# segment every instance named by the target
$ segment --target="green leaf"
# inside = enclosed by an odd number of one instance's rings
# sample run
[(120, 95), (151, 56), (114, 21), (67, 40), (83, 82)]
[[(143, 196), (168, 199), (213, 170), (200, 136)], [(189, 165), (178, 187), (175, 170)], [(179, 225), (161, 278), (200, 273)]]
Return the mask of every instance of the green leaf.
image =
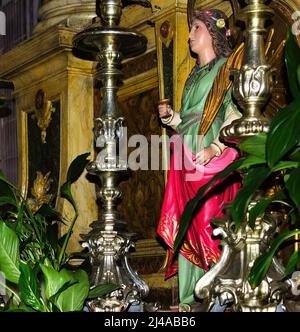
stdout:
[(289, 158), (293, 161), (295, 161), (300, 162), (300, 147), (297, 147), (289, 156)]
[(93, 299), (98, 297), (102, 297), (116, 290), (121, 288), (121, 286), (120, 285), (112, 284), (102, 284), (104, 285), (99, 285), (89, 290), (88, 299)]
[(12, 188), (18, 192), (19, 192), (18, 188), (9, 181), (7, 179), (2, 171), (0, 169), (0, 183), (1, 181), (3, 182), (9, 186), (11, 188)]
[(36, 213), (37, 214), (41, 215), (46, 218), (47, 217), (52, 219), (50, 220), (53, 220), (62, 221), (62, 217), (61, 213), (54, 208), (48, 204), (43, 204)]
[(268, 254), (270, 253), (265, 253), (257, 258), (255, 261), (253, 266), (250, 271), (248, 278), (248, 280), (250, 284), (253, 289), (257, 287), (262, 281), (267, 273), (272, 262), (273, 255)]
[(300, 257), (300, 250), (298, 250), (293, 253), (290, 258), (285, 269), (284, 276), (285, 277), (289, 276), (290, 274), (294, 272)]
[(58, 265), (60, 266), (62, 262), (65, 252), (67, 246), (72, 233), (72, 231), (78, 216), (78, 211), (76, 203), (72, 195), (71, 191), (71, 187), (72, 183), (76, 181), (79, 178), (88, 162), (87, 158), (89, 155), (89, 153), (86, 153), (79, 156), (73, 160), (68, 170), (67, 175), (67, 182), (64, 183), (61, 188), (61, 196), (65, 198), (70, 202), (73, 207), (75, 211), (75, 215), (67, 232), (66, 237), (62, 245), (62, 248), (59, 254), (58, 259)]
[(17, 223), (18, 225), (23, 224), (23, 219), (24, 207), (24, 203), (26, 202), (22, 201), (18, 207), (17, 219)]
[(20, 273), (18, 266), (19, 266), (19, 240), (15, 232), (11, 229), (2, 221), (0, 221), (0, 269), (4, 274), (6, 279), (13, 283), (17, 284), (19, 279)]
[(67, 182), (62, 185), (60, 190), (61, 194), (61, 196), (65, 198), (70, 202), (76, 213), (78, 213), (78, 211), (76, 203), (72, 195), (71, 191), (71, 187), (72, 183), (68, 182)]
[(43, 261), (43, 265), (47, 267), (51, 267), (52, 269), (52, 265), (50, 259), (46, 257)]
[(62, 292), (57, 301), (57, 307), (61, 309), (61, 311), (78, 311), (82, 310), (85, 301), (88, 295), (89, 291), (89, 283), (88, 276), (86, 272), (82, 270), (78, 270), (74, 272), (69, 271), (70, 275), (72, 278), (72, 282), (78, 282), (67, 289), (63, 292)]
[(14, 186), (8, 182), (5, 177), (3, 173), (0, 170), (0, 206), (7, 205), (5, 204), (11, 205), (15, 207), (17, 206), (17, 199), (14, 191), (12, 186)]
[(73, 285), (78, 283), (78, 281), (67, 281), (58, 291), (58, 292), (51, 296), (49, 300), (51, 302), (55, 304), (56, 303), (59, 296), (59, 295), (70, 287), (73, 286)]
[(296, 234), (300, 234), (300, 230), (296, 229), (296, 230), (284, 232), (277, 236), (275, 240), (273, 242), (269, 250), (265, 253), (256, 259), (250, 271), (248, 278), (248, 280), (250, 284), (253, 289), (257, 287), (262, 281), (266, 275), (269, 269), (272, 262), (272, 259), (275, 253), (283, 242), (289, 238), (296, 235)]
[(21, 298), (26, 305), (31, 307), (37, 311), (41, 311), (41, 312), (45, 311), (42, 303), (40, 299), (41, 295), (40, 296), (41, 291), (40, 286), (38, 280), (29, 265), (22, 262), (20, 262), (20, 270), (21, 272), (19, 282), (19, 286), (20, 294)]
[(84, 305), (84, 303), (88, 295), (89, 289), (89, 284), (88, 277), (85, 271), (81, 270), (75, 271), (77, 272), (72, 272), (74, 280), (71, 282), (78, 283), (74, 284), (61, 293), (61, 294), (58, 298), (57, 302), (57, 306), (60, 310), (64, 312), (73, 311), (81, 311)]
[(87, 159), (90, 154), (91, 153), (87, 153), (80, 155), (75, 158), (70, 165), (67, 174), (67, 182), (71, 182), (72, 183), (76, 181), (81, 175), (85, 168), (88, 162), (88, 160)]
[(250, 202), (256, 191), (261, 185), (268, 177), (270, 175), (270, 171), (268, 167), (264, 166), (257, 166), (249, 170), (248, 174), (244, 178), (244, 184), (242, 188), (238, 192), (234, 201), (231, 207), (232, 217), (235, 227), (236, 231), (240, 225), (244, 220)]
[(15, 207), (17, 207), (17, 204), (15, 199), (8, 196), (1, 196), (0, 199), (0, 206), (7, 205), (11, 205)]
[(58, 245), (62, 247), (63, 243), (64, 243), (67, 236), (67, 234), (65, 234), (60, 238), (58, 240)]
[(58, 242), (58, 232), (59, 234), (58, 224), (56, 223), (52, 224), (47, 226), (47, 238), (49, 242), (49, 243), (55, 252), (57, 250)]
[(45, 261), (46, 265), (44, 264), (40, 264), (41, 269), (45, 277), (45, 295), (48, 301), (49, 299), (59, 291), (60, 288), (66, 283), (70, 281), (70, 278), (67, 270), (63, 269), (60, 271), (56, 271), (51, 265), (49, 260)]
[(23, 304), (18, 305), (20, 306), (13, 305), (13, 306), (10, 305), (6, 310), (5, 308), (4, 312), (36, 312), (35, 310), (30, 307), (27, 306)]
[(266, 143), (267, 135), (262, 133), (248, 138), (241, 142), (238, 147), (241, 151), (245, 152), (249, 155), (255, 156), (261, 159), (265, 160), (265, 155)]
[(295, 209), (291, 209), (288, 214), (288, 217), (291, 223), (291, 225), (293, 225), (297, 224), (297, 223), (299, 220), (298, 216), (299, 218), (299, 216), (296, 211)]
[(292, 171), (288, 180), (286, 183), (286, 188), (290, 197), (293, 201), (299, 210), (300, 210), (300, 189), (299, 191), (300, 185), (300, 167)]
[[(59, 310), (63, 312), (72, 311), (78, 311), (82, 310), (85, 301), (88, 295), (89, 289), (89, 284), (88, 277), (85, 271), (79, 270), (75, 272), (64, 269), (58, 272), (50, 266), (48, 267), (42, 264), (41, 263), (41, 268), (45, 277), (45, 295), (48, 300), (52, 299), (55, 305)], [(57, 298), (54, 295), (58, 293), (66, 283), (75, 283), (69, 287), (61, 292)]]
[(239, 169), (250, 168), (248, 167), (259, 165), (266, 164), (266, 160), (262, 158), (255, 156), (251, 155), (246, 157), (245, 158), (243, 162), (238, 169)]
[(299, 162), (293, 161), (280, 161), (272, 168), (272, 172), (276, 172), (287, 169), (295, 168), (299, 167)]
[(300, 64), (300, 50), (296, 40), (296, 38), (289, 30), (285, 51), (285, 63), (286, 61), (287, 74), (290, 90), (294, 100), (298, 99), (299, 101), (300, 97), (300, 89), (297, 74)]
[[(23, 222), (23, 218), (26, 217), (29, 223), (33, 228), (38, 241), (41, 245), (41, 247), (44, 241), (43, 236), (43, 228), (40, 221), (41, 221), (42, 216), (38, 215), (34, 216), (29, 206), (24, 199), (22, 201), (19, 208), (18, 217), (18, 223), (22, 223)], [(24, 214), (25, 216), (22, 215)]]
[(287, 198), (285, 192), (286, 191), (279, 191), (274, 195), (270, 198), (262, 198), (258, 200), (254, 207), (250, 209), (249, 214), (249, 221), (248, 221), (251, 228), (254, 228), (255, 222), (258, 217), (262, 217), (264, 215), (265, 211), (270, 204), (277, 202), (275, 203), (287, 204), (284, 200), (288, 199)]
[(3, 278), (0, 278), (0, 286), (5, 290), (5, 295), (7, 298), (10, 305), (19, 305), (21, 301), (21, 300), (18, 294), (10, 287), (6, 281), (6, 278), (5, 280), (1, 280)]
[(71, 203), (73, 207), (77, 214), (77, 207), (72, 195), (71, 190), (71, 184), (75, 182), (80, 176), (84, 170), (86, 165), (87, 165), (88, 161), (87, 157), (88, 157), (90, 153), (87, 153), (80, 155), (73, 160), (69, 167), (67, 174), (67, 180), (61, 187), (61, 196), (65, 198)]
[(254, 207), (250, 209), (249, 214), (249, 224), (252, 229), (254, 228), (256, 219), (259, 217), (261, 217), (264, 213), (266, 209), (272, 202), (272, 200), (267, 198), (262, 198), (264, 199), (259, 200)]
[(211, 180), (205, 185), (199, 189), (194, 198), (189, 201), (186, 205), (184, 209), (183, 213), (180, 219), (179, 229), (176, 238), (174, 242), (173, 253), (173, 259), (175, 258), (180, 248), (185, 237), (187, 231), (191, 222), (196, 209), (200, 201), (207, 192), (216, 181), (221, 180), (225, 178), (235, 170), (241, 168), (242, 168), (244, 162), (245, 162), (246, 158), (239, 158), (232, 163), (227, 166), (224, 170), (220, 172)]
[(266, 149), (266, 155), (267, 161), (270, 167), (273, 167), (275, 163), (288, 153), (299, 143), (300, 135), (300, 131), (298, 127), (300, 120), (300, 100), (296, 100), (291, 103), (285, 108), (278, 112), (273, 119), (270, 125), (269, 132), (267, 136)]

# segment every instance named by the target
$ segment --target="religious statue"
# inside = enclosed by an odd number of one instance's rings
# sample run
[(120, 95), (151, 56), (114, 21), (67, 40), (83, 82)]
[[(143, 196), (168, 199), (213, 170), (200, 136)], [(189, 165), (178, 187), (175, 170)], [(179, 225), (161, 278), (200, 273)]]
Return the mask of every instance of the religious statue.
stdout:
[(180, 112), (175, 112), (170, 106), (162, 102), (159, 106), (159, 115), (163, 124), (170, 126), (175, 131), (172, 137), (172, 152), (165, 195), (157, 232), (163, 239), (168, 246), (166, 279), (178, 273), (180, 305), (195, 303), (194, 288), (197, 281), (209, 269), (211, 265), (217, 262), (220, 256), (219, 241), (212, 238), (212, 226), (210, 222), (211, 218), (221, 216), (224, 204), (233, 200), (240, 186), (240, 180), (234, 173), (226, 179), (215, 184), (213, 190), (202, 200), (190, 226), (178, 256), (175, 260), (171, 259), (173, 246), (178, 230), (181, 215), (187, 202), (194, 197), (198, 190), (229, 164), (238, 157), (238, 152), (221, 141), (219, 135), (222, 128), (241, 116), (231, 98), (231, 82), (229, 78), (230, 67), (235, 66), (241, 47), (233, 53), (231, 48), (232, 38), (226, 15), (218, 9), (209, 10), (194, 10), (189, 35), (189, 43), (191, 51), (196, 55), (197, 61), (188, 78), (184, 88)]

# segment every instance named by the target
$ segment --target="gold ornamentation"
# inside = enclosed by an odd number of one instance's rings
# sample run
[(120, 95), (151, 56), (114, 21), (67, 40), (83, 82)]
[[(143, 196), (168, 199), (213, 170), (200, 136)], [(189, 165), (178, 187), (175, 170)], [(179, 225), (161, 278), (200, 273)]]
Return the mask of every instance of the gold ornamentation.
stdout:
[(51, 184), (54, 180), (50, 178), (50, 172), (48, 172), (44, 177), (42, 173), (38, 171), (36, 174), (37, 174), (36, 178), (34, 181), (33, 186), (31, 189), (31, 195), (34, 197), (28, 199), (27, 202), (29, 206), (33, 213), (34, 213), (44, 204), (49, 202), (51, 198), (51, 194), (48, 194)]
[[(185, 240), (182, 245), (180, 252), (183, 256), (195, 265), (201, 268), (204, 268), (212, 263), (216, 263), (219, 259), (220, 253), (211, 248), (203, 241), (201, 242), (201, 246), (196, 242), (191, 240), (187, 241)], [(161, 222), (158, 229), (159, 233), (164, 239), (167, 244), (171, 247), (171, 246), (175, 239), (178, 232), (179, 226), (179, 222), (177, 219), (166, 214), (163, 214), (160, 220)], [(171, 258), (167, 252), (166, 260), (164, 263), (164, 267), (166, 267), (168, 262)], [(195, 254), (201, 250), (201, 257), (197, 254)]]
[(46, 95), (44, 91), (40, 89), (36, 94), (35, 101), (35, 108), (33, 116), (32, 114), (32, 119), (37, 119), (37, 124), (38, 126), (41, 130), (41, 140), (44, 145), (46, 142), (46, 137), (47, 133), (46, 131), (52, 119), (52, 113), (54, 113), (56, 109), (52, 106), (52, 102), (46, 99)]

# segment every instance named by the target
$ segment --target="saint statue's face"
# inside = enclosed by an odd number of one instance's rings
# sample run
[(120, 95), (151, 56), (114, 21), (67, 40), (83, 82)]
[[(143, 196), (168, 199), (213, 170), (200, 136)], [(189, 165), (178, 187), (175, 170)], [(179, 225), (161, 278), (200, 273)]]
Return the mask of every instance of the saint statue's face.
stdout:
[(203, 49), (209, 48), (213, 48), (213, 44), (212, 38), (204, 23), (201, 21), (196, 19), (192, 22), (192, 26), (189, 35), (189, 42), (192, 53), (193, 52), (199, 55)]

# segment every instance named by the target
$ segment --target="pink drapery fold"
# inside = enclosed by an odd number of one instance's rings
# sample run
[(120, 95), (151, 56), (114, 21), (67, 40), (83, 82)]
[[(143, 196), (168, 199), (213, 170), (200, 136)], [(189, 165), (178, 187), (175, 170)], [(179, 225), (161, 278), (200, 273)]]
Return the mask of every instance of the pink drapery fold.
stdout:
[[(203, 186), (239, 156), (236, 150), (228, 147), (224, 151), (219, 157), (214, 157), (207, 165), (195, 165), (193, 159), (194, 155), (189, 149), (185, 147), (179, 135), (173, 143), (173, 152), (170, 161), (170, 168), (168, 174), (168, 179), (157, 232), (163, 239), (169, 248), (168, 253), (168, 262), (165, 277), (168, 278), (177, 273), (178, 269), (177, 261), (171, 263), (172, 249), (178, 230), (181, 215), (187, 202), (195, 196), (199, 188)], [(223, 207), (225, 203), (233, 200), (240, 187), (240, 182), (234, 177), (229, 177), (215, 183), (214, 190), (210, 192), (206, 195), (205, 200), (201, 201), (199, 210), (194, 217), (190, 226), (187, 232), (186, 238), (180, 250), (180, 254), (197, 266), (206, 270), (208, 269), (210, 264), (218, 261), (220, 254), (219, 241), (211, 238), (213, 229), (210, 221), (212, 217), (218, 217), (223, 215)]]

